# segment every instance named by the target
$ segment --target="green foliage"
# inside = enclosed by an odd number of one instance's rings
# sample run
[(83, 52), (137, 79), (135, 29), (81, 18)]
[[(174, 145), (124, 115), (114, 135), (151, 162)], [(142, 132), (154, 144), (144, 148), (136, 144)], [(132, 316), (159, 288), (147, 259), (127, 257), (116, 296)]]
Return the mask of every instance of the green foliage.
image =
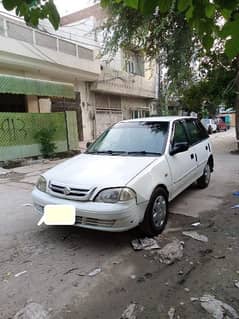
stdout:
[(56, 7), (53, 0), (2, 0), (2, 3), (5, 9), (9, 11), (15, 10), (17, 16), (23, 17), (26, 23), (31, 26), (36, 27), (39, 23), (39, 19), (48, 19), (56, 30), (59, 27), (60, 17)]
[[(120, 47), (125, 50), (132, 50), (143, 52), (150, 59), (155, 59), (162, 69), (167, 69), (167, 81), (171, 82), (170, 89), (176, 95), (181, 95), (181, 92), (191, 80), (192, 76), (192, 59), (195, 58), (195, 53), (198, 48), (198, 40), (181, 13), (177, 12), (175, 3), (171, 6), (169, 15), (156, 14), (154, 15), (144, 15), (138, 10), (125, 6), (122, 1), (118, 3), (116, 1), (112, 1), (109, 6), (110, 16), (107, 21), (103, 26), (105, 38), (105, 45), (103, 55), (114, 55)], [(144, 5), (150, 2), (139, 2)], [(165, 1), (164, 6), (170, 2)], [(156, 1), (150, 1), (151, 5)]]
[(208, 111), (210, 115), (214, 115), (219, 105), (223, 103), (228, 107), (232, 107), (235, 105), (236, 95), (236, 73), (235, 62), (230, 66), (228, 59), (225, 55), (218, 57), (212, 56), (210, 59), (208, 58), (202, 63), (200, 71), (204, 73), (204, 78), (194, 83), (183, 91), (183, 95), (181, 101), (183, 106), (190, 111), (200, 112), (204, 111)]
[(56, 149), (56, 145), (53, 141), (53, 138), (57, 128), (51, 127), (47, 128), (43, 128), (36, 133), (34, 137), (41, 145), (41, 152), (44, 158), (46, 158), (51, 157)]
[[(239, 31), (239, 0), (216, 0), (212, 1), (208, 0), (201, 1), (185, 0), (155, 0), (151, 1), (145, 0), (102, 0), (101, 2), (104, 7), (112, 8), (116, 4), (132, 9), (136, 14), (140, 13), (144, 17), (149, 16), (152, 18), (157, 12), (159, 7), (159, 15), (162, 17), (166, 17), (170, 15), (172, 6), (176, 5), (176, 11), (183, 16), (190, 27), (198, 36), (201, 42), (208, 53), (213, 46), (215, 39), (220, 39), (226, 41), (225, 49), (225, 53), (231, 60), (239, 54), (239, 43), (238, 39)], [(217, 22), (219, 18), (224, 19), (222, 31), (220, 28), (216, 22)]]

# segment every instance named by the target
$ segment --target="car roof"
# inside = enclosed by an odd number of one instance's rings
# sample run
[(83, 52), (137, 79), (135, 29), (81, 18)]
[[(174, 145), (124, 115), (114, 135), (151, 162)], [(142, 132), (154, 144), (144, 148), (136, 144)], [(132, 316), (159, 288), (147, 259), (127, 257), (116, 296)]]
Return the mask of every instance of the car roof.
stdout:
[(151, 117), (141, 118), (126, 120), (122, 121), (119, 123), (136, 122), (155, 122), (172, 122), (176, 120), (189, 119), (195, 119), (195, 117), (189, 116), (157, 116), (153, 117), (155, 116)]

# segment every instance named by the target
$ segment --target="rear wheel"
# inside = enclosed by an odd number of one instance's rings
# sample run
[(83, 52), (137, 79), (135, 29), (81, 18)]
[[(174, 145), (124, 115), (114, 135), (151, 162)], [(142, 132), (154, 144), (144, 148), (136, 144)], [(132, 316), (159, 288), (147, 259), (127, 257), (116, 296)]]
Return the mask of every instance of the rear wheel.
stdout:
[(197, 186), (202, 189), (208, 187), (209, 183), (210, 183), (211, 173), (211, 169), (209, 163), (207, 163), (204, 169), (203, 174), (197, 181)]
[(167, 222), (168, 214), (168, 198), (167, 193), (164, 188), (159, 187), (154, 191), (152, 195), (145, 213), (144, 219), (140, 227), (144, 234), (148, 236), (153, 236), (158, 234), (162, 232)]

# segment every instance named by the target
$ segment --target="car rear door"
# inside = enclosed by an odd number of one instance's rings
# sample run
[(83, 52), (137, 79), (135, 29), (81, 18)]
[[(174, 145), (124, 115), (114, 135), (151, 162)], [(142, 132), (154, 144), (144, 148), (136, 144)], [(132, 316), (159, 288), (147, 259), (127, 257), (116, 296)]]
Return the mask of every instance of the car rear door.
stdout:
[[(197, 168), (197, 165), (195, 157), (195, 152), (190, 149), (183, 152), (172, 155), (170, 155), (170, 150), (167, 156), (167, 158), (171, 173), (172, 177), (173, 185), (172, 189), (174, 189), (172, 193), (174, 197), (188, 187), (194, 181), (195, 177), (195, 172)], [(179, 143), (189, 143), (189, 138), (187, 134), (182, 120), (174, 121), (170, 145), (171, 143), (171, 149), (175, 145)]]
[(204, 168), (208, 160), (211, 151), (211, 147), (209, 142), (209, 138), (208, 134), (199, 120), (195, 119), (186, 119), (185, 122), (186, 129), (188, 133), (190, 142), (190, 147), (191, 153), (195, 155), (194, 156), (196, 161), (197, 168), (195, 171), (195, 177), (194, 175), (195, 180), (200, 177), (203, 173)]

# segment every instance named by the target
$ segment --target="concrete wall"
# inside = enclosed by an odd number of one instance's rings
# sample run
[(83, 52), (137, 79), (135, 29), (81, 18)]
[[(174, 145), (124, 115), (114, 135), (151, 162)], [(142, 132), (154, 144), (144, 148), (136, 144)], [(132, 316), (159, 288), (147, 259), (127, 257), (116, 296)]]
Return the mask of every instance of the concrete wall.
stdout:
[(122, 97), (121, 100), (121, 105), (124, 119), (128, 119), (131, 118), (132, 112), (138, 110), (144, 110), (149, 111), (149, 103), (147, 100), (147, 99), (136, 98), (126, 97)]
[(51, 102), (50, 98), (39, 98), (39, 107), (40, 113), (50, 113), (51, 111)]
[(27, 104), (27, 111), (30, 113), (37, 113), (39, 112), (39, 108), (38, 97), (36, 96), (26, 96)]
[(77, 82), (75, 85), (77, 92), (80, 92), (81, 102), (82, 117), (83, 131), (84, 141), (90, 141), (94, 139), (96, 134), (95, 131), (95, 95), (94, 93), (90, 91), (90, 86), (88, 83), (82, 82)]

